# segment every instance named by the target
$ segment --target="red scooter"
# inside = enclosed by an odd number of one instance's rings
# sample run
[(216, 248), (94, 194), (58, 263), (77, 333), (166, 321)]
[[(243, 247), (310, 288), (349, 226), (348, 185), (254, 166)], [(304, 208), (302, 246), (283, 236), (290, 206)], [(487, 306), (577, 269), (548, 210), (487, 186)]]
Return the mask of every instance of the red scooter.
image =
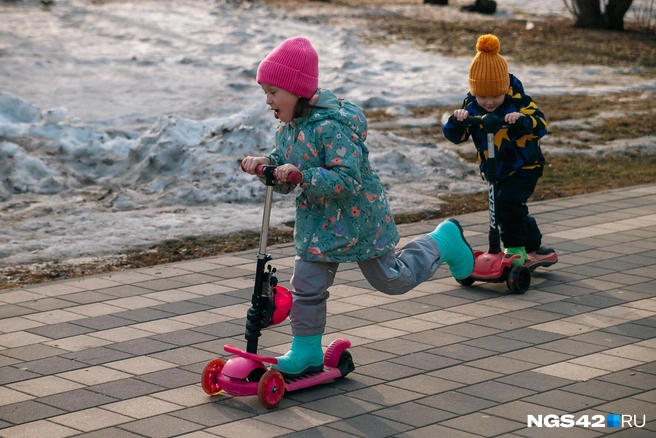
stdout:
[[(247, 347), (246, 352), (232, 345), (224, 345), (225, 352), (235, 354), (228, 361), (218, 358), (209, 362), (202, 371), (201, 382), (203, 390), (208, 394), (214, 396), (224, 391), (230, 395), (239, 396), (257, 395), (262, 405), (269, 409), (277, 407), (286, 392), (313, 386), (345, 376), (355, 369), (351, 355), (347, 350), (351, 345), (349, 340), (342, 338), (334, 340), (327, 349), (324, 355), (324, 369), (319, 372), (312, 372), (292, 378), (286, 378), (277, 370), (268, 368), (266, 364), (277, 364), (277, 358), (257, 354), (258, 340), (262, 329), (282, 322), (288, 318), (292, 305), (292, 297), (289, 290), (277, 285), (276, 269), (267, 264), (272, 258), (266, 251), (270, 215), (276, 166), (259, 165), (256, 171), (257, 175), (264, 176), (267, 190), (257, 261), (255, 284), (250, 307), (247, 313), (246, 332)], [(301, 172), (293, 172), (288, 179), (295, 184), (301, 183), (303, 179)]]
[(489, 214), (489, 247), (488, 252), (474, 251), (475, 263), (473, 273), (468, 278), (456, 280), (460, 285), (469, 286), (476, 281), (495, 283), (501, 283), (505, 281), (509, 291), (515, 294), (524, 294), (531, 285), (531, 272), (539, 267), (547, 267), (557, 263), (558, 257), (554, 250), (541, 248), (528, 254), (526, 263), (513, 265), (512, 262), (521, 256), (506, 254), (501, 250), (500, 234), (496, 220), (495, 201), (498, 192), (496, 171), (497, 167), (497, 162), (495, 154), (494, 133), (497, 127), (505, 123), (503, 119), (493, 114), (487, 114), (480, 118), (469, 116), (463, 122), (469, 125), (481, 125), (486, 133), (488, 155), (487, 159)]

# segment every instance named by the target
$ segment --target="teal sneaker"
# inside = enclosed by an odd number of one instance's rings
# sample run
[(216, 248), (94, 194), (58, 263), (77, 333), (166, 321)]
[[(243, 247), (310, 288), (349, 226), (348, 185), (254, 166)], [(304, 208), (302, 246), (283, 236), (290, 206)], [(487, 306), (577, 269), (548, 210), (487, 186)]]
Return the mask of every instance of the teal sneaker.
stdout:
[(464, 236), (462, 228), (457, 220), (449, 218), (437, 226), (433, 232), (428, 233), (436, 242), (440, 250), (443, 262), (447, 263), (452, 275), (456, 279), (464, 279), (470, 276), (474, 267), (474, 257), (472, 249), (466, 240)]
[(277, 370), (287, 377), (295, 377), (310, 372), (317, 372), (323, 370), (323, 363), (324, 357), (321, 344), (322, 334), (310, 336), (293, 336), (291, 348), (285, 355), (277, 358), (278, 362), (270, 367)]

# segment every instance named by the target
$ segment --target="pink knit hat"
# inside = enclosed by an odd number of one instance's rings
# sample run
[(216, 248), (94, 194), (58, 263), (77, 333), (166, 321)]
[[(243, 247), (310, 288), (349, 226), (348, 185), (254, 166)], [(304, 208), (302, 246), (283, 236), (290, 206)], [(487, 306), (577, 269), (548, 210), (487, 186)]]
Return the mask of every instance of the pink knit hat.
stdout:
[(294, 37), (286, 40), (277, 47), (260, 63), (257, 73), (257, 80), (259, 84), (265, 83), (282, 89), (295, 95), (310, 99), (315, 93), (318, 87), (318, 77), (319, 73), (318, 56), (315, 50), (307, 39), (302, 37)]

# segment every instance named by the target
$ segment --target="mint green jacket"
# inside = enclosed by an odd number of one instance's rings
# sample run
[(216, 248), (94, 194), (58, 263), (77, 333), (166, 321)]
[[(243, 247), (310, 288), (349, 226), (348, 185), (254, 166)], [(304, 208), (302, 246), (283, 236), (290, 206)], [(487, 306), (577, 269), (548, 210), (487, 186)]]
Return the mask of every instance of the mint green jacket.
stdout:
[[(394, 248), (400, 238), (381, 183), (368, 160), (368, 150), (364, 143), (367, 133), (367, 121), (359, 107), (343, 99), (339, 99), (329, 90), (319, 89), (311, 100), (312, 105), (323, 108), (315, 108), (308, 117), (297, 118), (288, 123), (281, 123), (276, 134), (276, 147), (269, 156), (272, 165), (293, 164), (303, 173), (304, 181), (300, 186), (302, 190), (296, 200), (296, 220), (294, 237), (297, 254), (304, 260), (314, 262), (355, 262), (378, 257)], [(279, 183), (274, 190), (287, 194), (295, 187), (289, 183)]]

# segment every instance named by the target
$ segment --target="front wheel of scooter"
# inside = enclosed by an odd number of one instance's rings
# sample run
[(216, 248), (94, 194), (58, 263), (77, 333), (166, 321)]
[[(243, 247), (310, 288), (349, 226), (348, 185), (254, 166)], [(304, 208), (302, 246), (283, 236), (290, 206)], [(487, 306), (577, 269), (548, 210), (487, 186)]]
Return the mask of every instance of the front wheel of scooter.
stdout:
[(508, 288), (511, 293), (516, 294), (523, 294), (527, 291), (530, 286), (531, 282), (531, 278), (530, 271), (526, 266), (522, 265), (513, 265), (508, 275), (506, 283)]
[(457, 283), (458, 283), (463, 286), (471, 286), (476, 281), (471, 277), (466, 277), (468, 278), (460, 279), (456, 279)]
[(201, 383), (203, 390), (208, 394), (212, 396), (217, 395), (223, 391), (219, 383), (219, 377), (226, 362), (222, 359), (214, 359), (207, 364), (202, 372)]
[(263, 375), (258, 384), (258, 397), (261, 403), (265, 408), (270, 409), (275, 408), (280, 402), (284, 396), (285, 388), (284, 379), (282, 375), (279, 371), (271, 369)]

